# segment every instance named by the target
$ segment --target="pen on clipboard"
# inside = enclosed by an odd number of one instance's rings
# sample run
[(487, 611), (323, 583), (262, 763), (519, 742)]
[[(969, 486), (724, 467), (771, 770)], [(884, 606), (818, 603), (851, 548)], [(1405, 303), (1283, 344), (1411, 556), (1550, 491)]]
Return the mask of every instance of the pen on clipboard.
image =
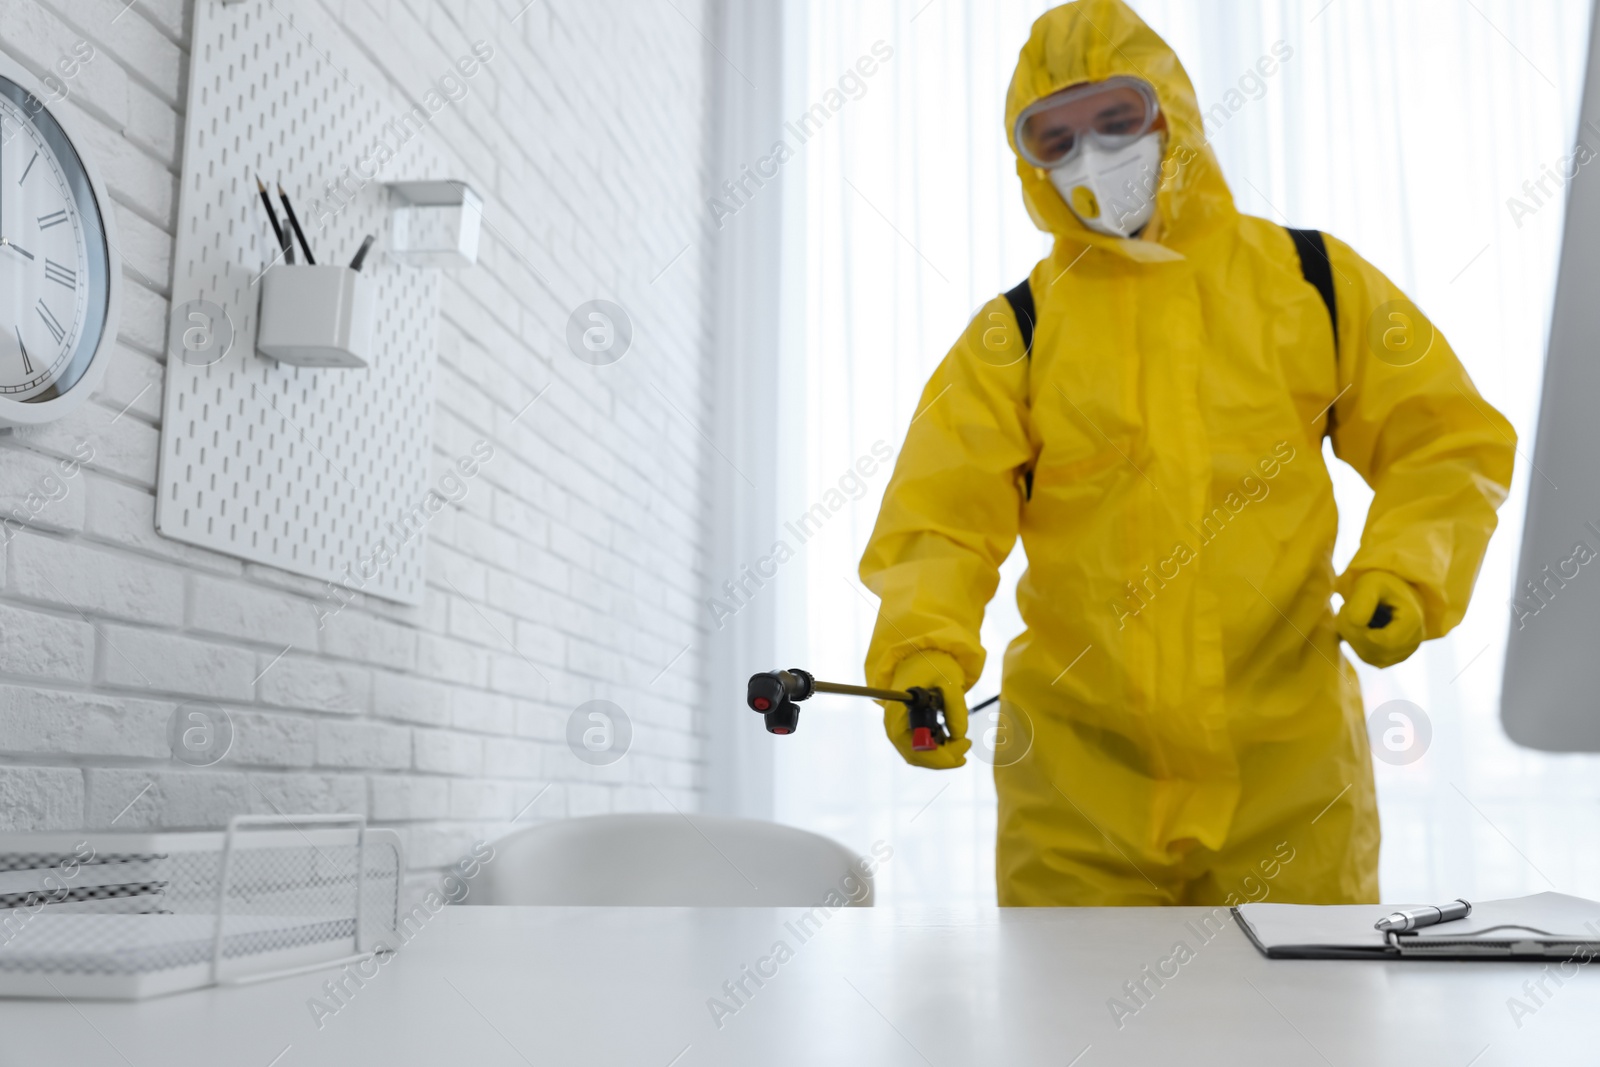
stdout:
[(315, 261), (305, 236), (288, 197), (280, 183), (277, 190), (285, 211), (286, 216), (294, 234), (298, 239), (308, 265), (314, 265)]
[(1398, 910), (1375, 922), (1375, 929), (1385, 932), (1402, 932), (1465, 918), (1472, 912), (1472, 905), (1460, 898), (1442, 906), (1427, 906)]
[(285, 262), (289, 264), (294, 263), (294, 251), (292, 243), (281, 225), (267, 189), (258, 174), (255, 178), (261, 200), (266, 210), (269, 221), (280, 246)]

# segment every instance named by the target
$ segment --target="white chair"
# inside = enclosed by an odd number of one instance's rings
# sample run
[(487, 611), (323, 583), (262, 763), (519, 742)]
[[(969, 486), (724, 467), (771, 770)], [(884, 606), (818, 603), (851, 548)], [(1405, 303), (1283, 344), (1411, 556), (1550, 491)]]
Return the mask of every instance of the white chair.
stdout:
[(492, 905), (759, 906), (873, 905), (873, 882), (868, 864), (850, 850), (823, 836), (775, 823), (707, 815), (617, 814), (559, 820), (518, 831), (493, 842), (494, 857), (484, 865), (464, 903)]

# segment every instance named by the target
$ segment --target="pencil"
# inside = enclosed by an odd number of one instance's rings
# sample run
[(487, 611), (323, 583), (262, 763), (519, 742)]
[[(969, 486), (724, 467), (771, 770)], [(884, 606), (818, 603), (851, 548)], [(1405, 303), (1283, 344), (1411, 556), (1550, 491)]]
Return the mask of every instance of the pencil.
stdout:
[(314, 265), (315, 261), (305, 236), (287, 196), (280, 183), (277, 188), (288, 220), (294, 234), (299, 239), (307, 265)]
[(255, 178), (261, 200), (266, 210), (270, 224), (281, 249), (286, 258), (286, 262), (293, 263), (293, 249), (283, 230), (271, 201), (270, 196), (264, 184), (257, 174)]
[(366, 256), (375, 239), (375, 234), (368, 234), (364, 239), (353, 259), (350, 264), (350, 268), (358, 272), (361, 270)]

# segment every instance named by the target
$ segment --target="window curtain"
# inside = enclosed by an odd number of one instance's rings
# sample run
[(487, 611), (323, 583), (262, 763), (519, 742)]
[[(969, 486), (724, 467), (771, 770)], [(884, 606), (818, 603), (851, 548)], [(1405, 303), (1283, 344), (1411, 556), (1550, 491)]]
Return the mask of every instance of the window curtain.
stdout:
[[(1521, 527), (1564, 210), (1561, 183), (1547, 179), (1537, 203), (1529, 191), (1572, 149), (1583, 80), (1590, 10), (1586, 1), (1434, 0), (1397, 5), (1385, 0), (1137, 0), (1133, 6), (1181, 55), (1212, 122), (1207, 130), (1242, 211), (1339, 235), (1403, 286), (1451, 342), (1486, 396), (1506, 413), (1521, 434), (1517, 474), (1464, 624), (1402, 665), (1381, 673), (1359, 666), (1368, 712), (1397, 699), (1421, 709), (1410, 729), (1431, 735), (1419, 759), (1376, 763), (1384, 836), (1380, 878), (1386, 900), (1497, 896), (1551, 889), (1600, 896), (1600, 849), (1593, 848), (1600, 756), (1550, 756), (1513, 747), (1499, 726), (1498, 699), (1513, 572)], [(785, 257), (805, 407), (785, 448), (805, 492), (786, 494), (790, 579), (805, 595), (786, 602), (788, 660), (831, 680), (858, 681), (878, 602), (858, 582), (855, 569), (923, 384), (977, 308), (1024, 277), (1049, 246), (1026, 216), (1002, 124), (1005, 89), (1031, 22), (1050, 5), (1026, 0), (810, 0), (786, 45), (800, 70), (788, 98), (795, 223)], [(825, 696), (806, 705), (798, 733), (774, 741), (776, 816), (878, 855), (880, 904), (993, 904), (995, 800), (990, 768), (975, 759), (953, 774), (906, 768), (885, 741), (875, 704)], [(1017, 546), (984, 623), (988, 668), (968, 700), (996, 693), (1005, 645), (1021, 629), (1012, 589), (1026, 562)], [(1371, 492), (1329, 453), (1341, 514), (1337, 566), (1353, 555)], [(1281, 41), (1293, 54), (1264, 77), (1256, 64)]]

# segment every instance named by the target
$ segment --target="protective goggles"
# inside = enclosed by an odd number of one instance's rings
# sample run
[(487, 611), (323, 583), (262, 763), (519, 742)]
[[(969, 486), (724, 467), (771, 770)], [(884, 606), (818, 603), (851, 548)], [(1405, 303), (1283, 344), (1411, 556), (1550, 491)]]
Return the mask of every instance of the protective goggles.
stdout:
[(1023, 110), (1016, 121), (1015, 140), (1021, 155), (1029, 164), (1049, 170), (1060, 166), (1078, 155), (1086, 136), (1092, 136), (1106, 149), (1122, 148), (1149, 132), (1160, 112), (1153, 87), (1139, 78), (1118, 75), (1098, 82), (1071, 87), (1039, 100)]

